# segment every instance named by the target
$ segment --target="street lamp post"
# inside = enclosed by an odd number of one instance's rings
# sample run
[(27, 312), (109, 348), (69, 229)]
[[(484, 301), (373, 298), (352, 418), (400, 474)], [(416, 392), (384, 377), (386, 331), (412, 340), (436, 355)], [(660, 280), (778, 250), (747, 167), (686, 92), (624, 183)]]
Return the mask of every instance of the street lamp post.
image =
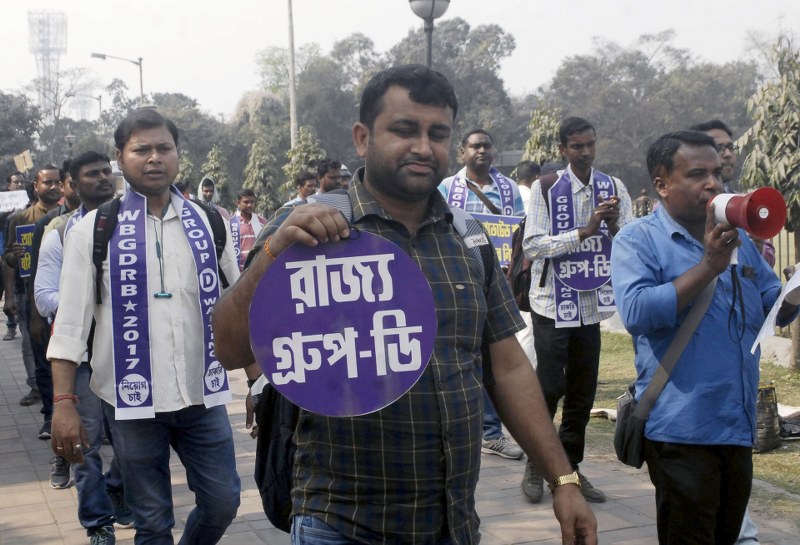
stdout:
[(424, 20), (424, 31), (426, 35), (427, 48), (426, 53), (426, 65), (430, 68), (432, 64), (432, 35), (434, 26), (433, 21), (443, 15), (447, 10), (449, 6), (450, 0), (409, 0), (410, 7), (415, 14)]
[(105, 60), (109, 58), (129, 62), (133, 64), (138, 66), (139, 71), (140, 91), (140, 107), (144, 105), (143, 79), (142, 64), (143, 58), (138, 56), (138, 60), (134, 60), (126, 58), (116, 56), (92, 52), (91, 57), (100, 59)]
[(71, 159), (72, 155), (72, 148), (74, 143), (77, 139), (78, 138), (74, 135), (72, 134), (68, 134), (63, 137), (68, 145), (69, 149), (69, 151), (68, 155)]
[(98, 121), (102, 115), (102, 95), (95, 96), (86, 94), (78, 93), (68, 93), (64, 96), (71, 97), (80, 97), (89, 98), (93, 99), (97, 101), (99, 106)]

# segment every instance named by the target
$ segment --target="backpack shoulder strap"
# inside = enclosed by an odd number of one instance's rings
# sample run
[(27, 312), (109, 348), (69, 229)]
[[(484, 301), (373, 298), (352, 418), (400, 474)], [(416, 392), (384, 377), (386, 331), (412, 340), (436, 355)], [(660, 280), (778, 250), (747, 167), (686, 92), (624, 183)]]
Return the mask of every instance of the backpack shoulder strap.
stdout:
[(352, 222), (353, 214), (352, 205), (347, 190), (341, 189), (333, 191), (308, 197), (307, 202), (325, 204), (339, 210), (344, 216), (348, 223)]
[(493, 270), (493, 248), (481, 223), (477, 220), (469, 213), (460, 208), (450, 206), (450, 210), (453, 215), (453, 227), (459, 235), (465, 242), (471, 255), (478, 265), (481, 285), (487, 294)]
[(120, 206), (120, 199), (117, 197), (100, 205), (97, 210), (94, 222), (93, 238), (92, 259), (95, 269), (96, 305), (102, 304), (101, 294), (102, 290), (103, 263), (107, 257), (108, 253), (108, 244), (118, 222), (118, 214)]
[(68, 223), (69, 223), (69, 219), (66, 219), (68, 220), (61, 223), (56, 227), (56, 231), (58, 232), (60, 240), (63, 246), (66, 228)]
[(196, 199), (190, 201), (197, 205), (205, 212), (209, 222), (214, 240), (215, 249), (218, 262), (218, 272), (222, 288), (225, 289), (229, 286), (229, 282), (219, 263), (227, 241), (227, 233), (223, 219), (220, 213), (215, 207)]
[[(556, 173), (541, 176), (539, 180), (541, 188), (541, 192), (549, 213), (550, 211), (549, 190), (559, 178)], [(548, 257), (544, 262), (539, 284), (540, 288), (544, 287), (548, 270), (551, 261)]]

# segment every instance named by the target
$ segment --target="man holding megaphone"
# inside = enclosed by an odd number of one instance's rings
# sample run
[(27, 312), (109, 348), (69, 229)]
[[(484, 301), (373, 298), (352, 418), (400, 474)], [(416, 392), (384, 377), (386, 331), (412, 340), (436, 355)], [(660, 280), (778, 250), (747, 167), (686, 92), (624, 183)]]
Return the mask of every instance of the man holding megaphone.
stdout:
[[(760, 230), (767, 219), (771, 225), (785, 221), (785, 205), (762, 193), (722, 198), (722, 167), (713, 138), (699, 131), (677, 131), (658, 138), (648, 150), (647, 165), (662, 204), (655, 212), (623, 227), (615, 238), (612, 250), (612, 281), (620, 317), (633, 337), (636, 350), (636, 398), (641, 399), (684, 320), (708, 285), (711, 300), (695, 331), (691, 334), (652, 410), (645, 426), (644, 456), (656, 491), (657, 523), (659, 543), (704, 543), (733, 544), (737, 538), (751, 489), (759, 352), (749, 352), (767, 314), (780, 295), (781, 283), (743, 229)], [(785, 325), (797, 316), (800, 289), (788, 294), (778, 314), (778, 324)], [(739, 262), (730, 264), (736, 250)]]
[[(724, 193), (732, 193), (737, 155), (732, 131), (728, 125), (719, 119), (712, 119), (693, 126), (689, 129), (704, 132), (713, 138), (722, 166), (721, 176)], [(749, 231), (750, 238), (755, 243), (761, 254), (771, 267), (775, 265), (775, 248), (769, 238), (760, 237)]]

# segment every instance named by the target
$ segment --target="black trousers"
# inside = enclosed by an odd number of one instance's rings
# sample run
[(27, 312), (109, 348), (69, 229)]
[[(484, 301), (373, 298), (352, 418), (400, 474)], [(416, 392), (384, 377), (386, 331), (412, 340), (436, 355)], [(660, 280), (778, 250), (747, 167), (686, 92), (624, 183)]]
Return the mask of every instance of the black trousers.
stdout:
[(531, 312), (537, 363), (537, 373), (551, 418), (555, 416), (559, 400), (563, 397), (562, 419), (559, 431), (559, 437), (572, 467), (576, 470), (584, 458), (585, 432), (596, 393), (601, 343), (599, 324), (585, 325), (569, 328), (555, 328), (554, 320)]
[(752, 449), (747, 447), (712, 445), (688, 445), (650, 441), (645, 438), (645, 457), (651, 481), (656, 490), (657, 526), (660, 545), (692, 544), (697, 545), (719, 545), (734, 544), (737, 540), (749, 498), (752, 482)]

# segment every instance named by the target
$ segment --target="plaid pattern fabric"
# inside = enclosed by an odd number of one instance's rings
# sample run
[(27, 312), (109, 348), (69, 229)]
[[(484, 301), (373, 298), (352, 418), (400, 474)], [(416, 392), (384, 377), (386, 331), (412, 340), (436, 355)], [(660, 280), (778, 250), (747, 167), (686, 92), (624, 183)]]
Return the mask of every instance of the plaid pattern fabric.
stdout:
[[(482, 334), (491, 342), (506, 338), (524, 327), (496, 259), (487, 301), (478, 277), (477, 266), (462, 240), (450, 225), (450, 209), (437, 191), (432, 197), (428, 215), (412, 238), (400, 223), (391, 220), (360, 182), (360, 171), (348, 191), (353, 205), (353, 224), (359, 229), (380, 235), (398, 245), (417, 263), (431, 284), (437, 309), (438, 333), (431, 362), (417, 384), (396, 402), (373, 414), (349, 418), (330, 418), (302, 411), (296, 434), (298, 448), (294, 470), (293, 513), (316, 516), (350, 538), (367, 543), (403, 544), (434, 543), (448, 530), (455, 544), (477, 543), (479, 519), (474, 508), (474, 492), (479, 475), (482, 431), (482, 375), (480, 352)], [(281, 209), (264, 230), (257, 246), (284, 220), (290, 209)]]
[[(536, 180), (531, 187), (530, 206), (523, 243), (524, 253), (532, 260), (530, 301), (533, 312), (555, 320), (555, 289), (552, 266), (548, 266), (547, 276), (543, 285), (539, 287), (546, 258), (556, 257), (579, 250), (580, 242), (577, 229), (555, 235), (550, 235), (551, 226), (548, 206), (542, 195), (540, 182)], [(568, 166), (577, 221), (577, 225), (582, 226), (587, 224), (594, 208), (593, 197), (594, 168), (589, 184), (585, 185), (576, 177)], [(597, 323), (612, 316), (613, 312), (599, 312), (597, 308), (597, 297), (595, 291), (579, 293), (579, 304), (582, 323), (587, 324)], [(613, 178), (620, 201), (620, 216), (618, 222), (620, 228), (633, 219), (632, 205), (628, 191), (619, 179)]]

